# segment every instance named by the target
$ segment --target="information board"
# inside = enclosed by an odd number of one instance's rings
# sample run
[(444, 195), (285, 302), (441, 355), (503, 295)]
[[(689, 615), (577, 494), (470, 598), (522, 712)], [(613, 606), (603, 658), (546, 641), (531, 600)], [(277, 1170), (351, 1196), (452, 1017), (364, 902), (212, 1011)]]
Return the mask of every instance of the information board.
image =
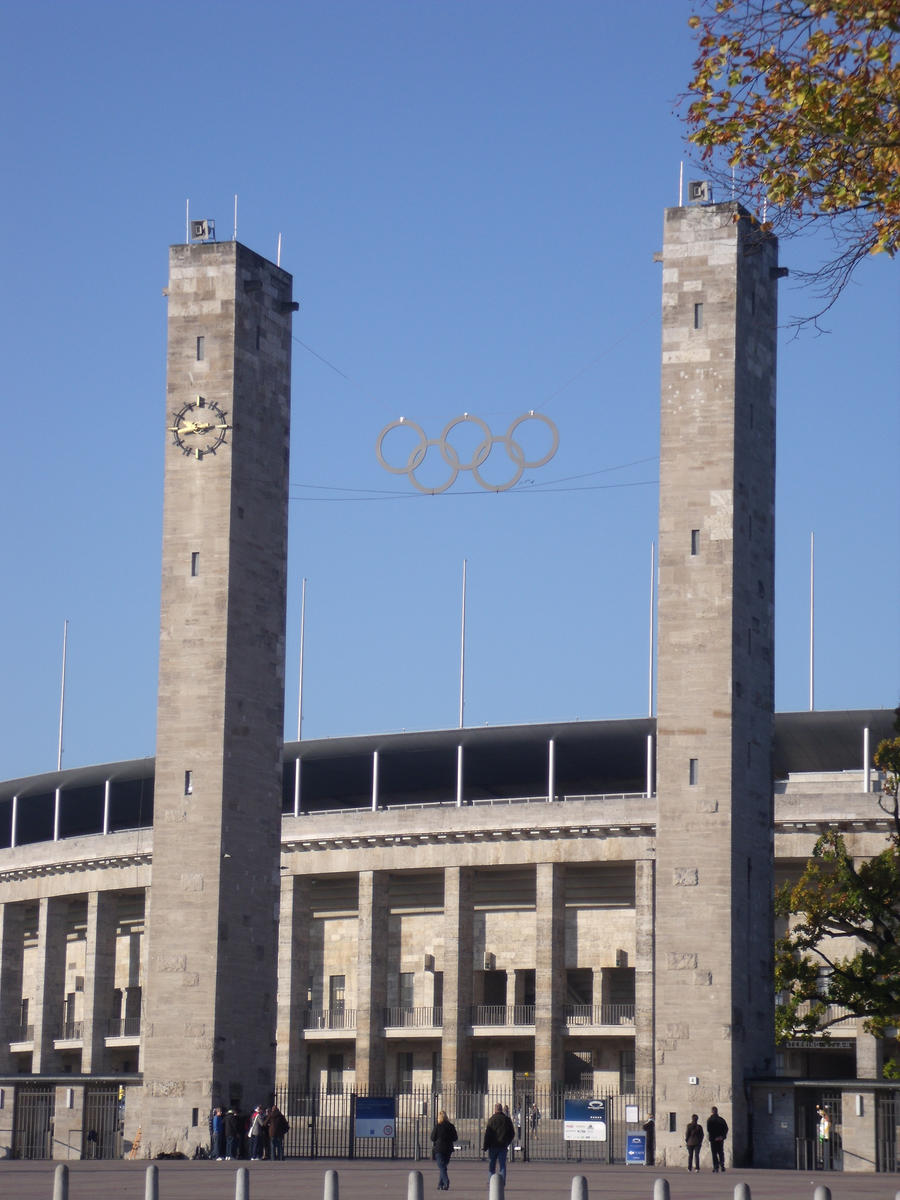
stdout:
[(355, 1133), (357, 1138), (392, 1138), (395, 1134), (395, 1102), (393, 1097), (357, 1097), (356, 1105)]
[(646, 1165), (646, 1148), (647, 1134), (644, 1132), (628, 1134), (626, 1138), (626, 1164)]
[(569, 1141), (598, 1141), (605, 1142), (607, 1138), (606, 1101), (598, 1099), (582, 1100), (572, 1100), (566, 1099), (564, 1111), (564, 1140)]

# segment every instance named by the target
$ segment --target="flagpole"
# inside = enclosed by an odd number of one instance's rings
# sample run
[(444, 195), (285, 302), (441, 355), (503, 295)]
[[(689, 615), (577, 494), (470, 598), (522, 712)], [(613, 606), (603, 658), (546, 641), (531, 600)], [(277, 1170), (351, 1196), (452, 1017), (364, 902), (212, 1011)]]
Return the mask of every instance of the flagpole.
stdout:
[(64, 623), (62, 657), (62, 665), (60, 698), (58, 740), (57, 771), (61, 770), (63, 750), (63, 733), (66, 675), (67, 645), (67, 634), (69, 621), (65, 618)]
[(814, 532), (811, 532), (810, 537), (809, 599), (809, 711), (814, 711)]
[(655, 638), (654, 608), (655, 590), (655, 541), (651, 541), (651, 555), (649, 601), (649, 651), (648, 716), (653, 717), (653, 694)]
[(462, 584), (461, 629), (459, 684), (459, 728), (462, 729), (464, 725), (464, 695), (465, 661), (466, 615), (467, 560), (463, 559)]
[[(299, 744), (302, 734), (303, 692), (305, 633), (305, 616), (307, 579), (303, 578), (301, 588), (300, 645), (299, 655), (297, 740)], [(299, 749), (295, 762), (294, 793), (294, 815), (299, 817), (300, 809), (300, 785), (301, 763)]]

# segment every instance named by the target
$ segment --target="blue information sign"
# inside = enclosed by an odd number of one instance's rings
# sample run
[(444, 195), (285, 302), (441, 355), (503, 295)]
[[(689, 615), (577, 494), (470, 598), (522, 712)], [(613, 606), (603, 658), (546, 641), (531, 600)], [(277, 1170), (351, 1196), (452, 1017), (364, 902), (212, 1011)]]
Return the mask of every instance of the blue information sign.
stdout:
[(646, 1165), (646, 1146), (647, 1136), (645, 1132), (628, 1134), (626, 1138), (626, 1164)]
[(395, 1133), (395, 1100), (391, 1097), (356, 1097), (356, 1111), (355, 1132), (357, 1138), (380, 1138), (393, 1137)]

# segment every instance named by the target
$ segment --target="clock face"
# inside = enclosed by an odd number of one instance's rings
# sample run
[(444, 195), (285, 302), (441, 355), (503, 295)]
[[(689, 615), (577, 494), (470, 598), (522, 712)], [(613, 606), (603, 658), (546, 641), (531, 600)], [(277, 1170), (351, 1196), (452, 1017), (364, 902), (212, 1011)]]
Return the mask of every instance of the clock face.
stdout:
[(226, 432), (232, 428), (227, 422), (224, 411), (215, 402), (206, 400), (203, 396), (199, 396), (187, 403), (173, 416), (173, 424), (168, 428), (173, 435), (173, 442), (187, 455), (200, 459), (207, 455), (215, 453), (219, 446), (224, 443)]

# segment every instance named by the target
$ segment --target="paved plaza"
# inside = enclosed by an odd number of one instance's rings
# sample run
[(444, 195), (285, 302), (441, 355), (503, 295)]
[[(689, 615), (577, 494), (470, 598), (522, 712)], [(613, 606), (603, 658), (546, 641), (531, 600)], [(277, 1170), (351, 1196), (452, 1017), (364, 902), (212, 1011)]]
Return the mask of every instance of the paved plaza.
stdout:
[[(667, 1169), (568, 1163), (516, 1164), (509, 1172), (506, 1195), (537, 1200), (570, 1200), (572, 1177), (583, 1173), (588, 1182), (589, 1200), (652, 1200), (655, 1179), (667, 1178), (672, 1200), (733, 1200), (736, 1183), (748, 1183), (752, 1200), (813, 1200), (817, 1186), (830, 1187), (832, 1200), (894, 1200), (900, 1192), (900, 1174), (882, 1175), (827, 1174), (806, 1172), (735, 1170), (722, 1176), (706, 1172), (690, 1176), (684, 1168)], [(281, 1163), (248, 1163), (250, 1200), (323, 1200), (326, 1170), (338, 1171), (340, 1200), (407, 1200), (410, 1170), (422, 1170), (426, 1197), (436, 1191), (437, 1174), (433, 1164), (378, 1160), (336, 1161), (301, 1161)], [(161, 1161), (159, 1167), (159, 1200), (234, 1200), (237, 1163)], [(69, 1163), (69, 1200), (144, 1200), (147, 1162), (85, 1162)], [(0, 1197), (6, 1200), (52, 1200), (55, 1163), (4, 1161), (0, 1163)], [(488, 1200), (486, 1165), (468, 1161), (450, 1165), (451, 1189), (459, 1200)]]

